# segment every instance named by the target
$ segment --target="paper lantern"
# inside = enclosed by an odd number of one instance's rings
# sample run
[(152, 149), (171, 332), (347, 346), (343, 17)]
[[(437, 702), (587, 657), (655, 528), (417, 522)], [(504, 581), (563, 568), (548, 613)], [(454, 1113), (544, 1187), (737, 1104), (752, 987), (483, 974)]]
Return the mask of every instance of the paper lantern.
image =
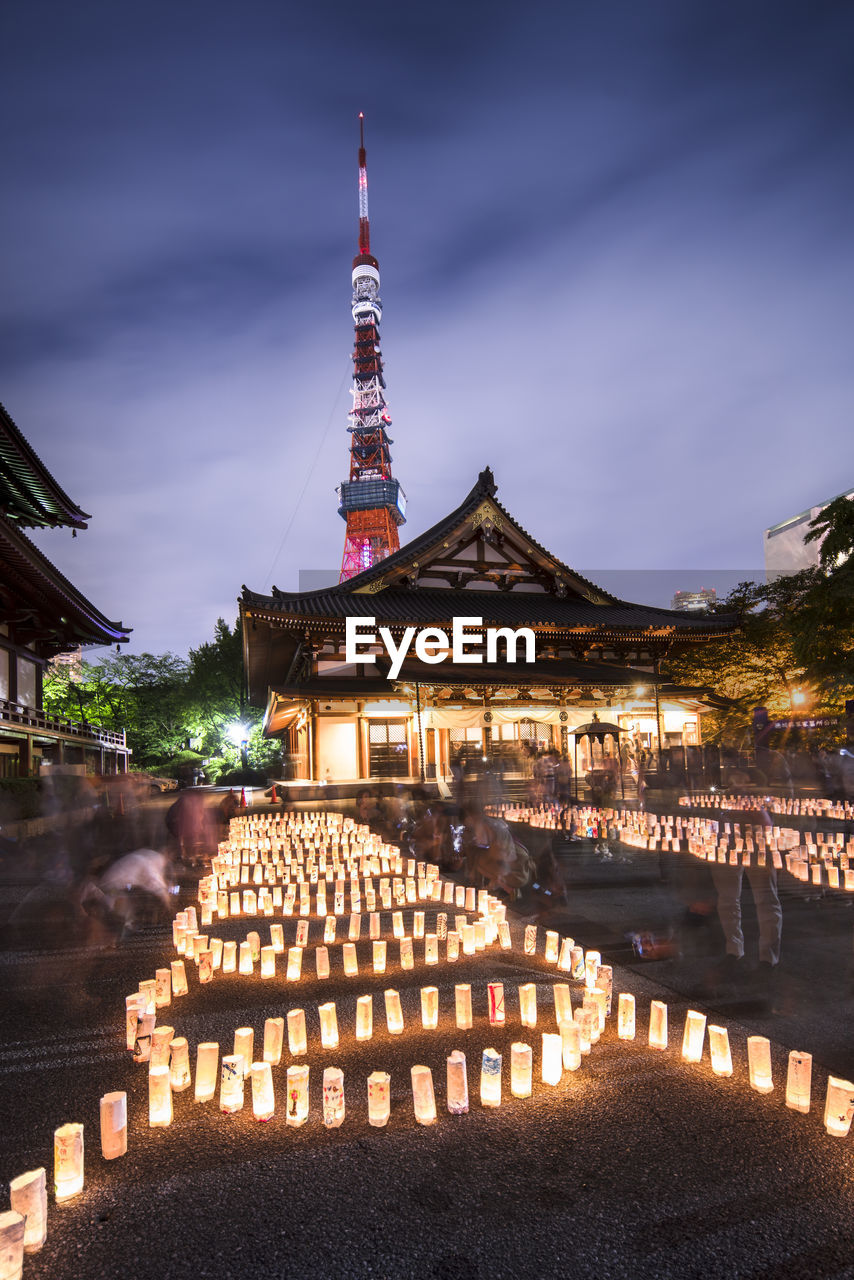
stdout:
[(255, 1119), (259, 1121), (267, 1121), (273, 1116), (275, 1109), (275, 1102), (271, 1066), (267, 1061), (262, 1062), (254, 1062), (251, 1066), (253, 1113)]
[(462, 934), (464, 927), (469, 923), (465, 914), (457, 914), (455, 917), (455, 930), (459, 935), (462, 941)]
[(425, 927), (425, 912), (416, 910), (413, 914), (413, 937), (420, 939), (424, 937)]
[(381, 922), (380, 915), (373, 911), (369, 916), (369, 939), (374, 940), (379, 939), (381, 934)]
[(749, 1073), (751, 1088), (761, 1093), (767, 1093), (773, 1090), (772, 1072), (770, 1050), (770, 1042), (766, 1037), (758, 1036), (749, 1036), (747, 1041)]
[(652, 1000), (650, 1008), (650, 1017), (648, 1035), (648, 1043), (651, 1048), (662, 1050), (666, 1049), (668, 1044), (667, 1005), (663, 1001)]
[(725, 1027), (709, 1024), (708, 1030), (711, 1064), (713, 1072), (718, 1076), (728, 1077), (733, 1074), (732, 1060), (727, 1030)]
[(84, 1181), (84, 1148), (83, 1125), (78, 1123), (68, 1123), (54, 1130), (54, 1184), (56, 1201), (60, 1202), (75, 1196), (82, 1190)]
[(326, 916), (324, 928), (324, 936), (323, 941), (327, 944), (336, 942), (336, 919), (334, 915)]
[(447, 932), (446, 947), (446, 955), (447, 961), (453, 963), (457, 961), (459, 956), (460, 940), (460, 935), (455, 929)]
[(175, 1035), (175, 1027), (168, 1026), (156, 1027), (152, 1033), (151, 1042), (150, 1065), (153, 1067), (168, 1066), (170, 1058), (170, 1043)]
[(309, 921), (302, 919), (297, 922), (295, 941), (295, 946), (303, 948), (307, 946), (309, 937)]
[(447, 1105), (449, 1113), (457, 1115), (467, 1113), (469, 1109), (466, 1058), (464, 1052), (455, 1049), (448, 1057), (446, 1061), (447, 1073)]
[(257, 931), (250, 931), (247, 935), (246, 941), (248, 942), (250, 947), (253, 963), (260, 960), (261, 950), (260, 936)]
[(47, 1235), (47, 1211), (46, 1170), (41, 1167), (14, 1178), (10, 1183), (10, 1201), (11, 1209), (26, 1219), (23, 1241), (23, 1250), (27, 1253), (38, 1252), (42, 1247)]
[(466, 911), (474, 911), (476, 908), (476, 892), (474, 887), (468, 885), (465, 889), (464, 907)]
[(401, 968), (405, 970), (412, 970), (414, 966), (413, 939), (406, 937), (402, 937), (399, 942)]
[(295, 946), (288, 949), (288, 954), (287, 971), (286, 975), (287, 981), (299, 981), (301, 974), (301, 970), (303, 949)]
[(811, 1079), (812, 1055), (798, 1050), (793, 1050), (789, 1053), (786, 1093), (786, 1106), (805, 1114), (809, 1112), (811, 1099)]
[(220, 1110), (226, 1114), (232, 1114), (242, 1109), (244, 1104), (244, 1061), (242, 1055), (224, 1055), (221, 1064), (220, 1093)]
[(558, 961), (560, 937), (558, 933), (554, 931), (547, 931), (545, 941), (545, 953), (544, 957), (547, 963), (554, 964)]
[(597, 1008), (598, 1016), (598, 1029), (600, 1034), (605, 1030), (607, 1017), (608, 997), (607, 992), (602, 988), (597, 985), (588, 992)]
[(336, 1067), (328, 1067), (324, 1069), (322, 1089), (323, 1125), (328, 1128), (338, 1128), (345, 1118), (345, 1105), (343, 1081), (343, 1071)]
[(240, 1056), (243, 1061), (243, 1073), (245, 1077), (249, 1076), (254, 1058), (254, 1030), (250, 1027), (242, 1027), (235, 1030), (233, 1056)]
[(439, 912), (436, 918), (436, 936), (439, 941), (445, 940), (447, 936), (447, 929), (448, 915), (444, 912)]
[(289, 1051), (292, 1056), (304, 1056), (307, 1052), (307, 1039), (304, 1009), (291, 1009), (287, 1015)]
[(218, 1072), (219, 1046), (217, 1042), (203, 1042), (198, 1044), (197, 1049), (195, 1087), (195, 1102), (208, 1102), (215, 1096)]
[(336, 1008), (334, 1001), (317, 1006), (320, 1019), (321, 1039), (322, 1048), (331, 1049), (337, 1048), (339, 1043)]
[(344, 972), (346, 976), (358, 976), (358, 967), (357, 952), (355, 944), (347, 942), (343, 946), (343, 958)]
[(532, 1092), (532, 1047), (522, 1042), (514, 1042), (511, 1046), (511, 1092), (513, 1096), (521, 1098), (529, 1097)]
[(570, 938), (564, 938), (560, 945), (559, 955), (557, 963), (557, 967), (561, 970), (571, 973), (572, 967), (572, 951), (574, 947), (574, 940)]
[(276, 975), (276, 951), (271, 945), (265, 946), (261, 949), (261, 975), (262, 979), (274, 979)]
[[(556, 1021), (559, 1027), (563, 1022), (572, 1020), (572, 1009), (570, 989), (568, 983), (554, 983), (553, 988), (553, 995)], [(536, 1016), (536, 990), (535, 988), (534, 1005), (534, 1011)], [(522, 988), (520, 986), (520, 1006)]]
[(489, 982), (488, 987), (488, 1000), (489, 1020), (491, 1025), (503, 1026), (505, 1021), (504, 989), (501, 982)]
[(307, 1120), (309, 1109), (309, 1065), (301, 1064), (288, 1067), (287, 1072), (287, 1106), (286, 1123), (290, 1126), (299, 1127)]
[(239, 965), (238, 970), (241, 975), (252, 975), (254, 971), (252, 956), (251, 946), (248, 941), (242, 941), (239, 946)]
[(172, 996), (179, 997), (187, 994), (188, 988), (184, 960), (175, 960), (170, 963), (171, 984)]
[(471, 988), (469, 984), (456, 984), (455, 989), (455, 1001), (456, 1027), (463, 1030), (472, 1029)]
[(139, 993), (145, 997), (145, 1007), (152, 1006), (156, 1007), (156, 979), (144, 980), (139, 983)]
[(369, 994), (358, 997), (356, 1007), (356, 1029), (355, 1034), (357, 1040), (368, 1040), (372, 1038), (373, 1002), (373, 996)]
[(559, 1025), (561, 1042), (562, 1062), (564, 1068), (573, 1071), (577, 1070), (581, 1064), (581, 1045), (579, 1025), (572, 1019), (562, 1021)]
[(594, 1020), (594, 1012), (588, 1007), (576, 1009), (573, 1016), (573, 1020), (578, 1027), (580, 1053), (585, 1056), (590, 1054), (592, 1040)]
[(368, 1095), (368, 1112), (369, 1124), (375, 1127), (383, 1127), (387, 1124), (390, 1113), (390, 1077), (388, 1073), (376, 1071), (369, 1076), (367, 1081)]
[(498, 927), (498, 935), (500, 944), (503, 949), (511, 949), (512, 944), (509, 926), (506, 921), (500, 921)]
[(422, 1125), (430, 1125), (436, 1122), (437, 1116), (432, 1074), (431, 1069), (424, 1065), (413, 1065), (411, 1069), (411, 1079), (415, 1117), (417, 1122)]
[(536, 983), (526, 983), (519, 986), (520, 1021), (522, 1026), (532, 1027), (536, 1026), (537, 1018)]
[(169, 1066), (151, 1066), (149, 1070), (149, 1126), (156, 1127), (171, 1125), (173, 1117), (172, 1094), (170, 1083)]
[(828, 1079), (824, 1118), (824, 1123), (828, 1134), (832, 1136), (845, 1137), (849, 1133), (854, 1107), (854, 1083), (829, 1075)]
[(222, 973), (232, 973), (236, 971), (237, 963), (237, 943), (233, 941), (224, 942), (222, 958)]
[(128, 1051), (133, 1052), (136, 1046), (137, 1030), (140, 1014), (140, 1004), (145, 1012), (145, 998), (141, 993), (137, 992), (126, 997), (126, 1044)]
[(555, 1086), (561, 1082), (563, 1065), (562, 1058), (562, 1039), (560, 1034), (552, 1033), (542, 1033), (542, 1060), (541, 1071), (543, 1083)]
[(241, 911), (240, 902), (240, 893), (237, 891), (232, 891), (229, 896), (230, 900), (230, 906), (229, 908), (231, 916), (239, 916)]
[(594, 950), (589, 950), (585, 952), (585, 985), (590, 989), (597, 985), (598, 969), (601, 964), (601, 953)]
[(155, 1019), (155, 1010), (152, 1003), (144, 1007), (141, 1003), (138, 1008), (137, 1028), (133, 1056), (135, 1062), (149, 1062), (151, 1054), (151, 1045)]
[(438, 1022), (438, 988), (431, 986), (421, 987), (421, 1003), (422, 1025), (425, 1029), (436, 1029)]
[(387, 945), (385, 940), (378, 940), (373, 942), (372, 946), (373, 964), (373, 971), (376, 973), (384, 973), (386, 968), (386, 951)]
[(618, 1000), (618, 1038), (622, 1040), (635, 1040), (635, 997), (628, 993), (620, 993)]
[(330, 973), (330, 966), (328, 950), (326, 946), (319, 946), (315, 948), (315, 961), (317, 978), (323, 980), (328, 978)]
[(171, 986), (171, 970), (168, 968), (161, 968), (156, 970), (155, 981), (155, 1004), (156, 1008), (164, 1007), (170, 1004), (172, 995)]
[(270, 928), (271, 945), (277, 954), (283, 954), (285, 949), (283, 925), (277, 924), (272, 924)]
[(284, 1035), (284, 1019), (280, 1017), (270, 1017), (265, 1020), (263, 1048), (263, 1061), (272, 1065), (279, 1065), (281, 1058)]
[(597, 988), (604, 991), (606, 996), (605, 1009), (605, 1017), (610, 1016), (612, 1009), (613, 983), (613, 971), (612, 966), (604, 965), (599, 965), (596, 984)]
[(393, 989), (388, 989), (384, 992), (386, 1016), (388, 1029), (391, 1034), (399, 1034), (403, 1032), (404, 1026), (399, 993)]
[(200, 983), (206, 983), (211, 981), (213, 977), (214, 965), (214, 950), (207, 948), (199, 953), (199, 979)]
[(600, 1011), (599, 1001), (596, 999), (591, 991), (584, 989), (582, 1009), (590, 1013), (591, 1018), (590, 1029), (591, 1044), (598, 1043), (601, 1034)]
[(101, 1148), (104, 1159), (111, 1160), (123, 1156), (127, 1150), (127, 1094), (123, 1092), (112, 1092), (101, 1097), (99, 1110), (100, 1118), (100, 1126)]
[(705, 1037), (706, 1015), (694, 1010), (689, 1010), (686, 1015), (683, 1035), (682, 1050), (682, 1057), (684, 1061), (691, 1063), (701, 1062)]
[(21, 1280), (23, 1265), (24, 1243), (26, 1228), (26, 1217), (18, 1211), (10, 1210), (0, 1213), (0, 1280)]
[(537, 926), (536, 924), (525, 925), (523, 950), (526, 956), (532, 956), (536, 955)]
[(438, 963), (438, 935), (434, 933), (429, 933), (425, 935), (424, 944), (424, 956), (425, 964), (430, 965), (434, 965)]
[(571, 949), (571, 977), (577, 981), (585, 981), (586, 973), (583, 947), (576, 946)]
[(498, 1107), (501, 1102), (501, 1076), (502, 1056), (491, 1048), (484, 1048), (482, 1056), (480, 1091), (481, 1105), (487, 1107)]
[(173, 1092), (182, 1092), (192, 1084), (191, 1078), (188, 1043), (185, 1037), (172, 1038), (169, 1045), (170, 1053), (169, 1067), (170, 1073), (170, 1085)]
[(392, 915), (392, 921), (393, 935), (395, 939), (399, 939), (403, 938), (405, 933), (403, 919), (402, 911), (394, 911)]
[(485, 950), (487, 939), (485, 921), (479, 920), (474, 923), (474, 929), (475, 951), (479, 952)]
[(461, 933), (462, 949), (463, 955), (474, 955), (476, 951), (476, 941), (474, 925), (466, 923), (462, 928)]

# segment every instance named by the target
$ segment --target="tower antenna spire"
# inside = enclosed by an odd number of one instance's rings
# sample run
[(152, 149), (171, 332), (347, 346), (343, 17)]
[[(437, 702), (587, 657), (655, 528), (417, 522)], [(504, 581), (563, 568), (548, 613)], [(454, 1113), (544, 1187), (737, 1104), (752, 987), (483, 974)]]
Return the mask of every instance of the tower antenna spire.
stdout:
[(359, 183), (359, 251), (352, 264), (352, 315), (355, 326), (353, 401), (348, 430), (351, 434), (349, 479), (339, 485), (339, 513), (347, 523), (340, 581), (346, 581), (399, 549), (398, 527), (405, 521), (405, 495), (398, 481), (392, 477), (390, 446), (392, 442), (385, 428), (392, 423), (384, 395), (385, 385), (379, 335), (382, 305), (379, 295), (379, 264), (370, 251), (366, 158), (364, 143), (364, 113), (360, 112)]

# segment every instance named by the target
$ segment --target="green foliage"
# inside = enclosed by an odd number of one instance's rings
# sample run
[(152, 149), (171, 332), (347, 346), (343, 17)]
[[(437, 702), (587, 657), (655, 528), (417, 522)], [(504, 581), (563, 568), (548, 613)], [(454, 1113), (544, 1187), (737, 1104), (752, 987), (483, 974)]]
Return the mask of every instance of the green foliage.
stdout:
[[(83, 663), (78, 676), (66, 666), (48, 669), (44, 683), (45, 711), (104, 728), (126, 729), (135, 767), (173, 771), (181, 765), (213, 758), (220, 771), (227, 771), (240, 766), (240, 747), (229, 740), (229, 728), (239, 722), (248, 727), (248, 762), (254, 769), (277, 765), (281, 758), (280, 742), (261, 737), (262, 712), (242, 706), (243, 670), (240, 622), (231, 627), (222, 619), (217, 620), (213, 640), (191, 650), (185, 660), (173, 654), (110, 654), (93, 663)], [(204, 765), (206, 774), (212, 774), (211, 764)], [(199, 751), (189, 751), (191, 742)]]

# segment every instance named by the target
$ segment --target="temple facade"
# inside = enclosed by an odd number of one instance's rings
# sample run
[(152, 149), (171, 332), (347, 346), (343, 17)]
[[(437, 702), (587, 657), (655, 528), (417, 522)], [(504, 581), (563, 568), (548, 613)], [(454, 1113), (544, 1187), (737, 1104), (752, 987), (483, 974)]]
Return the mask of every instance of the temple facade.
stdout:
[(0, 777), (37, 775), (43, 764), (79, 765), (91, 772), (119, 772), (127, 769), (128, 751), (124, 733), (45, 714), (41, 700), (44, 666), (57, 655), (78, 652), (81, 646), (118, 644), (128, 641), (127, 629), (119, 622), (110, 621), (55, 567), (22, 531), (27, 528), (57, 528), (86, 529), (89, 517), (67, 495), (40, 460), (6, 410), (0, 404)]
[(732, 630), (733, 619), (652, 608), (619, 600), (579, 575), (533, 539), (497, 499), (493, 474), (487, 467), (461, 504), (443, 520), (368, 570), (325, 590), (261, 595), (244, 586), (240, 604), (249, 701), (266, 707), (265, 732), (282, 738), (291, 778), (317, 782), (448, 778), (456, 761), (467, 758), (510, 767), (528, 747), (573, 755), (581, 745), (579, 767), (590, 768), (603, 745), (575, 731), (592, 721), (618, 725), (626, 753), (699, 745), (701, 712), (715, 704), (707, 691), (673, 687), (659, 675), (659, 662), (674, 644), (700, 644)]

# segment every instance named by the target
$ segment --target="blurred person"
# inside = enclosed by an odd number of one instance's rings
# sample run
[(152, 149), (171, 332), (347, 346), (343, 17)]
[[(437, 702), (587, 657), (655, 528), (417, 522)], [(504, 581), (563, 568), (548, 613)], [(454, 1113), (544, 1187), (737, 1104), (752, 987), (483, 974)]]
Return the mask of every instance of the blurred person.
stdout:
[(187, 864), (198, 866), (208, 861), (215, 851), (217, 840), (217, 833), (215, 820), (209, 808), (205, 793), (191, 788), (180, 792), (179, 797), (166, 813), (166, 825), (169, 832), (175, 839), (181, 859)]
[(84, 900), (95, 902), (100, 894), (113, 917), (121, 920), (123, 937), (143, 926), (163, 922), (171, 913), (171, 864), (167, 854), (151, 849), (141, 848), (124, 855), (111, 864), (89, 888)]
[(476, 885), (478, 878), (483, 878), (489, 890), (502, 889), (512, 902), (520, 891), (532, 878), (535, 867), (527, 849), (514, 838), (506, 822), (502, 819), (487, 816), (480, 805), (471, 802), (462, 809), (463, 831), (463, 848), (466, 864), (466, 879)]
[[(775, 971), (780, 961), (782, 933), (782, 910), (777, 889), (777, 874), (769, 855), (765, 866), (747, 866), (716, 863), (711, 867), (713, 884), (717, 893), (717, 910), (725, 941), (725, 956), (715, 976), (722, 982), (740, 981), (745, 976), (744, 939), (742, 927), (741, 898), (744, 874), (748, 878), (755, 905), (759, 934), (759, 962), (758, 977), (763, 989), (762, 993), (770, 1002)], [(761, 812), (761, 822), (767, 829), (774, 823), (765, 807)]]

